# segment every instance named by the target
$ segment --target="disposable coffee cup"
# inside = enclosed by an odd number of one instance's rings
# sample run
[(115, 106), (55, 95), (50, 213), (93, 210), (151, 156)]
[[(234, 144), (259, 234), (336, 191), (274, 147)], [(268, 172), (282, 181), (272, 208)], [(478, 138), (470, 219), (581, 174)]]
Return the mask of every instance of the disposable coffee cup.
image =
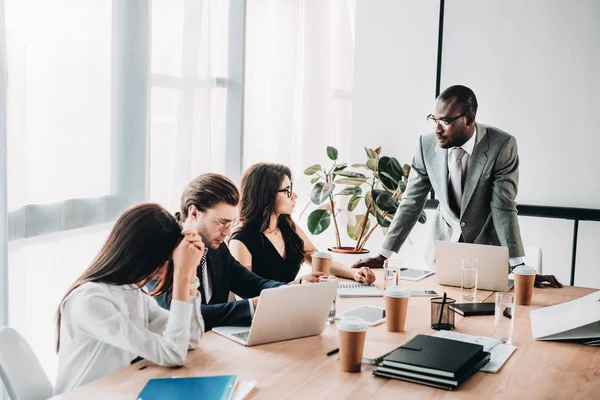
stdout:
[(386, 306), (386, 318), (387, 330), (391, 332), (404, 332), (408, 306), (408, 303), (410, 295), (410, 291), (406, 288), (398, 286), (391, 286), (384, 291), (385, 302)]
[(330, 253), (326, 252), (316, 252), (312, 254), (312, 273), (319, 272), (323, 272), (325, 275), (329, 275), (331, 267), (332, 261), (332, 257)]
[(533, 267), (524, 265), (516, 267), (513, 271), (514, 275), (514, 287), (516, 302), (517, 305), (530, 305), (532, 301), (533, 290), (535, 281), (536, 271)]
[(341, 319), (337, 324), (339, 338), (340, 370), (344, 372), (360, 372), (366, 334), (368, 325), (364, 320), (354, 317), (347, 317)]

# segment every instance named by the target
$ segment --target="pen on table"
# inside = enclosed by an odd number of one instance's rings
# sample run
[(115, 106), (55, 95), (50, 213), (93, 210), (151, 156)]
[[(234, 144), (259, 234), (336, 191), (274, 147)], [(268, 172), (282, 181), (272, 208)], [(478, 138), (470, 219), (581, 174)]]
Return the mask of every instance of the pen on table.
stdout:
[(336, 348), (332, 350), (327, 353), (326, 355), (329, 356), (333, 355), (339, 352), (339, 348)]

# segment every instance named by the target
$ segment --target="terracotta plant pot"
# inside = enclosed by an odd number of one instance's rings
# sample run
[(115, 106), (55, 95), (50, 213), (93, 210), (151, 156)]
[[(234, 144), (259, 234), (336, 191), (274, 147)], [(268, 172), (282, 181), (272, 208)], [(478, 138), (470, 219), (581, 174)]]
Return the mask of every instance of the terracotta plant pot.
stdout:
[(364, 254), (369, 253), (369, 250), (367, 249), (358, 250), (358, 251), (353, 247), (347, 247), (345, 246), (340, 248), (334, 247), (328, 248), (328, 250), (334, 253), (345, 254)]

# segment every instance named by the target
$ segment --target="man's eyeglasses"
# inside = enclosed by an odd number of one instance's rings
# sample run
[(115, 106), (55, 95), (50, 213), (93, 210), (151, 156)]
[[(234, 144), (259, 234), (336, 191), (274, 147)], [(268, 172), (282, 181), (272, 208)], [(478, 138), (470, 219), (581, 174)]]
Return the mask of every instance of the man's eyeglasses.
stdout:
[(438, 123), (444, 128), (448, 127), (451, 123), (460, 118), (468, 114), (470, 112), (468, 111), (456, 117), (446, 117), (438, 119), (437, 119), (431, 114), (429, 114), (426, 118), (432, 125), (432, 126), (436, 127)]
[(293, 193), (293, 184), (290, 184), (290, 186), (288, 186), (285, 188), (277, 191), (277, 193), (285, 193), (285, 194), (287, 198), (291, 198)]
[(239, 222), (237, 219), (231, 220), (224, 222), (220, 220), (208, 212), (206, 212), (220, 227), (220, 231), (224, 231), (231, 227), (233, 228), (237, 227), (237, 226)]

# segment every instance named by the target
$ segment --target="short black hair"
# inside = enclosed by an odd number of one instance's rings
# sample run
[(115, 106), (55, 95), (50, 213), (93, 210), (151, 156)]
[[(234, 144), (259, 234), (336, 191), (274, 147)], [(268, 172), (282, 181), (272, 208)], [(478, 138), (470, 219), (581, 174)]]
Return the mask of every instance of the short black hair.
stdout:
[(468, 112), (476, 114), (478, 106), (477, 100), (475, 95), (473, 91), (469, 88), (465, 86), (459, 85), (455, 85), (447, 88), (438, 96), (437, 100), (447, 101), (455, 97), (457, 105), (460, 105), (464, 112)]

